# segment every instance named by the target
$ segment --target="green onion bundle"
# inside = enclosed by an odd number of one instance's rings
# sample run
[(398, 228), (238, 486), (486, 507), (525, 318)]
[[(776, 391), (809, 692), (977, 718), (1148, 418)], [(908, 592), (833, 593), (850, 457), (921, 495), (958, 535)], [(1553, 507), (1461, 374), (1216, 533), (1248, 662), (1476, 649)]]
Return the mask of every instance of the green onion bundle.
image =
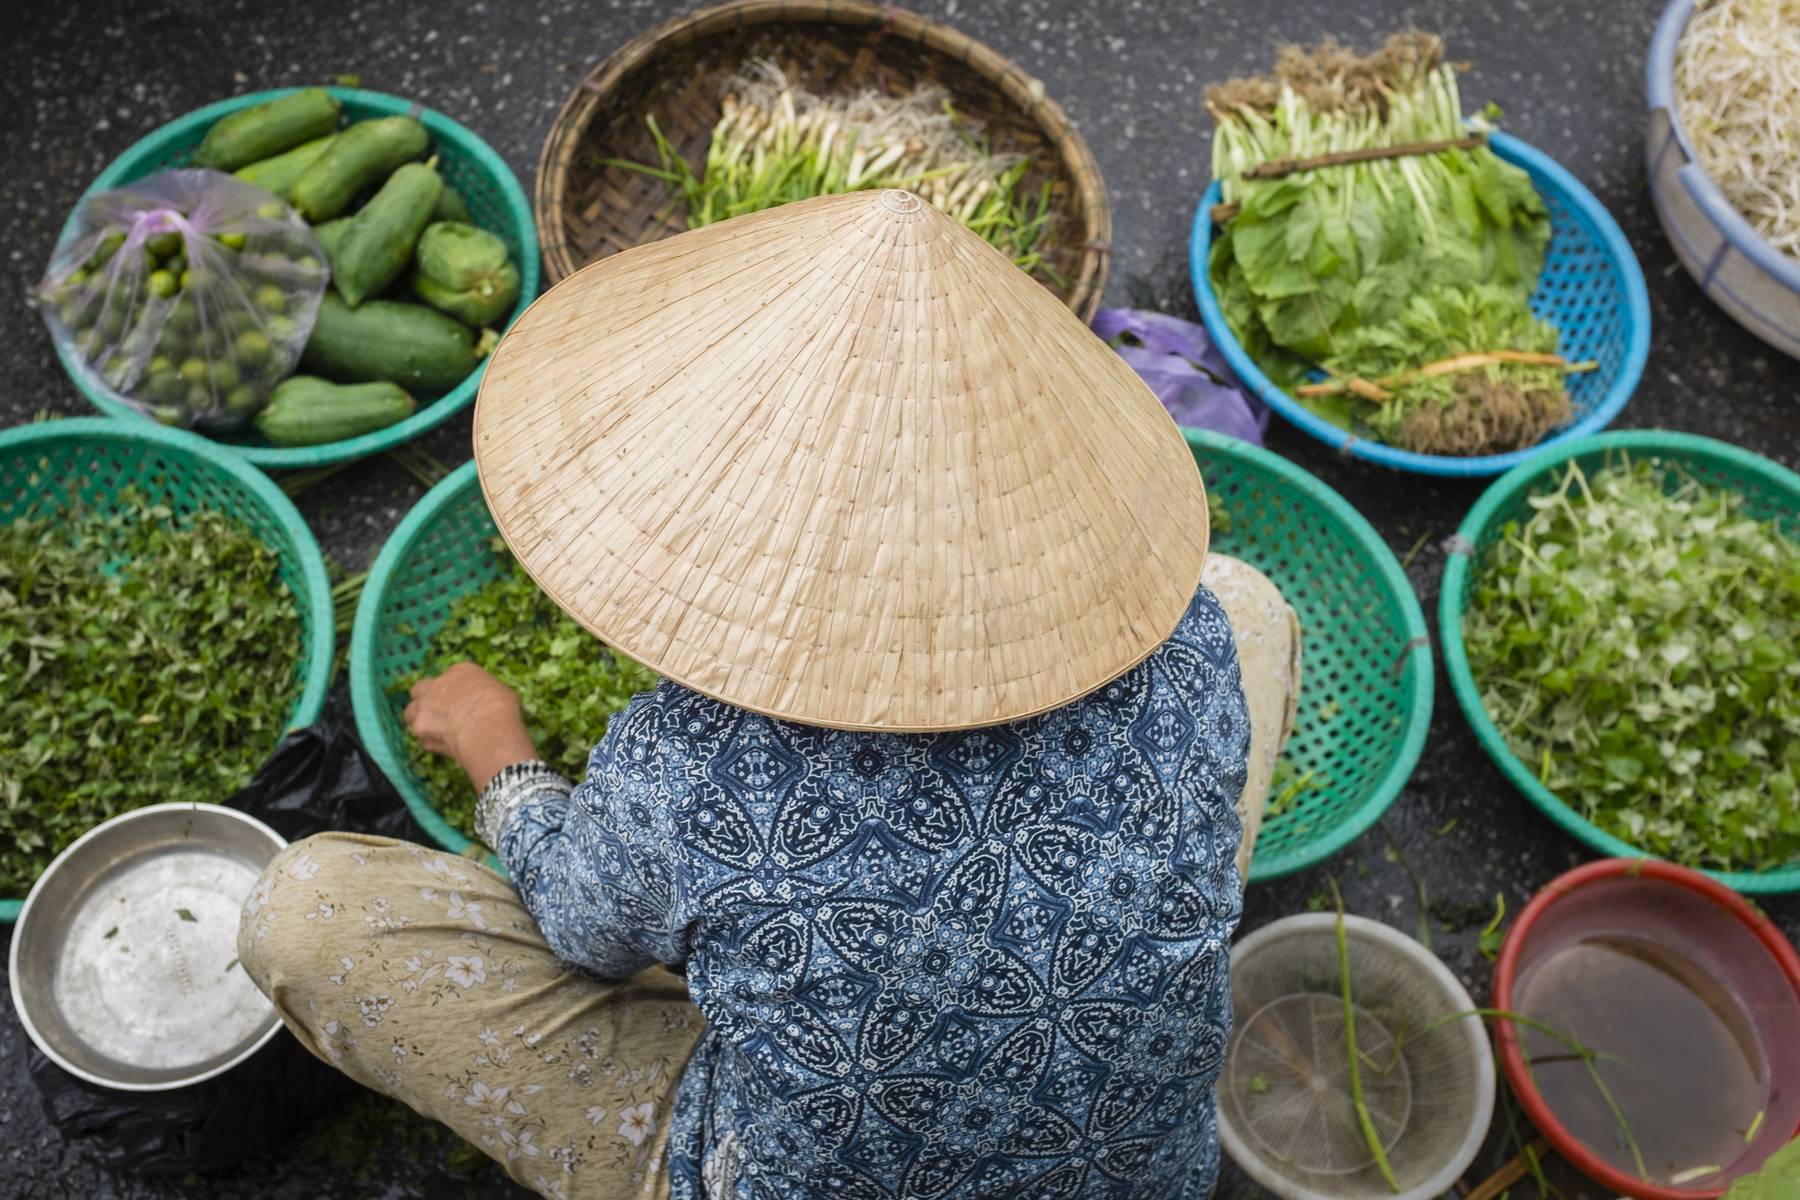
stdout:
[(792, 85), (777, 65), (763, 60), (729, 79), (701, 173), (697, 175), (651, 117), (647, 122), (658, 150), (659, 166), (614, 159), (607, 163), (663, 179), (679, 187), (686, 201), (688, 225), (693, 228), (815, 196), (894, 187), (913, 191), (1009, 255), (1020, 268), (1056, 278), (1038, 246), (1052, 219), (1049, 182), (1032, 195), (1023, 186), (1032, 164), (1020, 154), (995, 154), (956, 112), (943, 88), (928, 84), (900, 97), (870, 92), (844, 97), (822, 97)]
[(1365, 58), (1332, 44), (1282, 50), (1271, 77), (1231, 81), (1208, 90), (1207, 106), (1216, 122), (1212, 166), (1224, 199), (1209, 268), (1227, 320), (1250, 354), (1275, 382), (1344, 427), (1424, 454), (1499, 453), (1532, 444), (1568, 417), (1570, 405), (1561, 374), (1574, 368), (1555, 353), (1558, 334), (1528, 309), (1550, 237), (1546, 207), (1525, 172), (1501, 160), (1484, 143), (1485, 122), (1465, 124), (1454, 69), (1442, 62), (1442, 42), (1427, 34), (1403, 34)]

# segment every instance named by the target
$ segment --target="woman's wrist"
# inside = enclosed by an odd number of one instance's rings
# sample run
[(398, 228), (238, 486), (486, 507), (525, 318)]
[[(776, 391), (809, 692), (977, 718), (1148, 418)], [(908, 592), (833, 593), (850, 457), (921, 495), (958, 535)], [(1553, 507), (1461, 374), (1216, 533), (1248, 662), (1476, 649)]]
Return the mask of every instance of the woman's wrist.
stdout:
[(522, 724), (515, 728), (505, 727), (491, 731), (471, 731), (468, 739), (473, 745), (458, 747), (457, 758), (477, 792), (484, 791), (497, 773), (509, 766), (538, 759), (538, 751)]
[(532, 800), (553, 796), (566, 798), (571, 790), (570, 782), (545, 763), (532, 759), (511, 764), (498, 771), (481, 790), (475, 806), (474, 826), (477, 839), (494, 850), (499, 850), (506, 825), (513, 812)]

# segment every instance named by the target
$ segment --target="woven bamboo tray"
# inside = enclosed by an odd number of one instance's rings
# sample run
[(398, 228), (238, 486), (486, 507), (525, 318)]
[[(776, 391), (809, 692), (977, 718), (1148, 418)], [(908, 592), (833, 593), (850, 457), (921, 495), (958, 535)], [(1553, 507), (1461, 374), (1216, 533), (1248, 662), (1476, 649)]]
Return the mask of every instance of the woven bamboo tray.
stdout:
[(608, 158), (655, 164), (658, 155), (644, 119), (650, 114), (695, 170), (701, 169), (712, 129), (721, 115), (721, 91), (726, 79), (750, 60), (773, 58), (792, 79), (818, 94), (837, 94), (869, 88), (902, 93), (925, 81), (945, 87), (961, 115), (980, 122), (996, 151), (1025, 153), (1035, 165), (1025, 187), (1032, 195), (1048, 179), (1060, 220), (1046, 238), (1046, 258), (1064, 285), (1049, 285), (1085, 320), (1098, 307), (1110, 256), (1111, 221), (1102, 177), (1087, 144), (1039, 81), (979, 41), (910, 12), (855, 0), (737, 0), (669, 22), (625, 44), (584, 78), (565, 103), (542, 147), (533, 202), (547, 279), (552, 284), (599, 258), (685, 230), (685, 207), (675, 186), (637, 172), (602, 164)]

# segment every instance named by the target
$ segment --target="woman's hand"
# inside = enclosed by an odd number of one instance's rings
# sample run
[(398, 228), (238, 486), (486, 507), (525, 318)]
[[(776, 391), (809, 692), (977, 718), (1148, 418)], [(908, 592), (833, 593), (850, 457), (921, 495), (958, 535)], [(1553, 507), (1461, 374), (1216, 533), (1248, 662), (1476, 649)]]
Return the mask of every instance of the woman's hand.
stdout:
[(506, 766), (536, 758), (538, 754), (525, 725), (519, 698), (512, 689), (473, 662), (456, 663), (440, 675), (420, 681), (411, 691), (411, 702), (402, 715), (425, 750), (449, 756), (465, 770), (477, 791), (484, 789), (493, 776)]

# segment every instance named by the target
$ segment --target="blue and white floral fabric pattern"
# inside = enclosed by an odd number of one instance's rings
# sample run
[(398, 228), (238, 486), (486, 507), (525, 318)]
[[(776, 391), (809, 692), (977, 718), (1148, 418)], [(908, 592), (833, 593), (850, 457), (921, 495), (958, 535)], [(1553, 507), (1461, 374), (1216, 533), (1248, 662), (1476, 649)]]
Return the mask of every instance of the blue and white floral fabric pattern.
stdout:
[(685, 964), (691, 995), (709, 1024), (680, 1084), (670, 1145), (673, 1200), (1043, 1197), (1197, 1199), (1210, 1194), (1218, 1164), (1213, 1095), (1228, 1032), (1227, 943), (1240, 914), (1235, 803), (1245, 781), (1249, 729), (1231, 628), (1213, 596), (1199, 591), (1170, 640), (1122, 678), (1064, 709), (1011, 725), (928, 736), (835, 731), (766, 719), (667, 682), (615, 717), (572, 796), (547, 791), (509, 814), (498, 848), (551, 946), (564, 958), (615, 979), (656, 963)]

